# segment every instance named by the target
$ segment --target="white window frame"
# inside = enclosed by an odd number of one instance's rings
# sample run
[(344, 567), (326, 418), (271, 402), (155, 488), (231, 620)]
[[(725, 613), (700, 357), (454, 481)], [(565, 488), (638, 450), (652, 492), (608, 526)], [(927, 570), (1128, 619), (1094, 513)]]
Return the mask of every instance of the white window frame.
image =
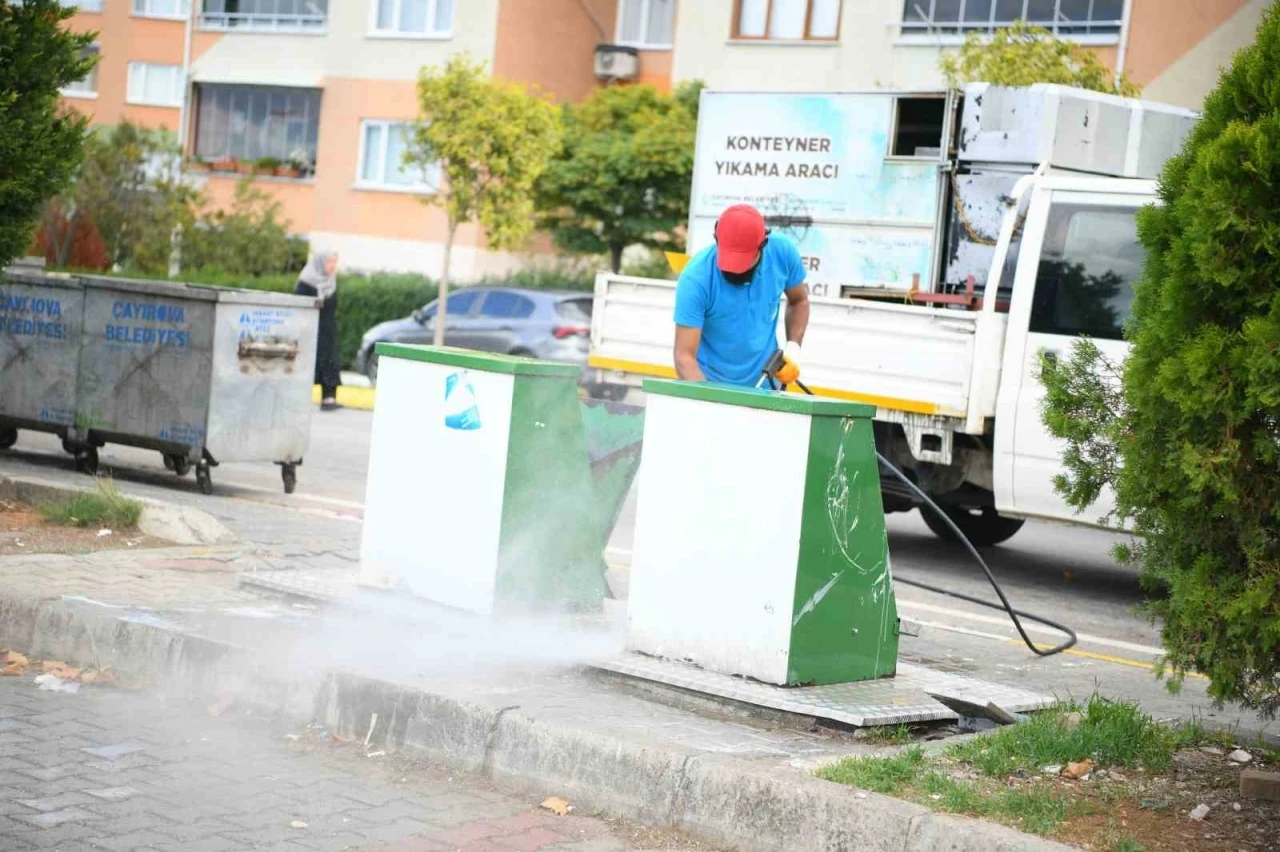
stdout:
[[(69, 0), (66, 4), (75, 6), (80, 13), (102, 14), (103, 9), (103, 0)], [(86, 7), (86, 3), (97, 4)]]
[[(172, 108), (181, 108), (183, 101), (183, 91), (186, 84), (181, 65), (174, 65), (134, 61), (129, 61), (126, 84), (126, 103), (133, 105)], [(134, 92), (134, 81), (135, 69), (145, 77), (150, 68), (172, 69), (177, 72), (178, 85), (172, 101), (150, 101), (145, 99), (145, 95)], [(146, 89), (145, 79), (141, 87), (143, 94)]]
[[(454, 0), (453, 11), (453, 19), (448, 30), (431, 30), (423, 32), (407, 32), (394, 28), (384, 29), (378, 27), (378, 14), (380, 5), (384, 0), (370, 0), (369, 37), (391, 39), (426, 40), (448, 40), (453, 38), (456, 28), (456, 21), (459, 5), (469, 0)], [(435, 22), (438, 0), (426, 0), (427, 6), (426, 21)], [(396, 22), (400, 20), (403, 0), (385, 0), (392, 4), (392, 20)]]
[[(650, 43), (644, 40), (624, 40), (622, 31), (624, 19), (623, 6), (633, 3), (638, 3), (642, 6), (640, 15), (642, 32), (647, 34), (651, 0), (618, 0), (618, 6), (615, 29), (615, 43), (621, 45), (643, 50), (669, 51), (673, 49), (673, 43)], [(673, 6), (672, 36), (674, 40), (676, 10)]]
[[(356, 165), (355, 189), (417, 195), (432, 195), (438, 193), (441, 176), (437, 171), (437, 183), (433, 185), (426, 181), (416, 184), (393, 184), (386, 181), (388, 141), (393, 128), (407, 126), (412, 122), (402, 119), (362, 119), (359, 125), (358, 156)], [(370, 154), (366, 143), (369, 127), (382, 127), (381, 143), (376, 153), (380, 167), (380, 177), (375, 180), (366, 180), (364, 176), (366, 157)]]
[(156, 13), (151, 12), (149, 8), (152, 0), (131, 0), (131, 16), (136, 17), (163, 20), (186, 21), (190, 16), (191, 10), (191, 0), (180, 0), (181, 5), (185, 7), (176, 14)]
[[(960, 13), (961, 20), (954, 22), (932, 23), (933, 0), (917, 0), (921, 8), (929, 11), (931, 19), (929, 24), (917, 22), (911, 27), (906, 20), (898, 20), (898, 44), (922, 44), (944, 46), (962, 45), (968, 32), (976, 32), (989, 38), (994, 30), (1008, 27), (1013, 21), (1000, 21), (995, 19), (996, 2), (991, 4), (991, 14), (988, 21), (965, 24), (963, 20), (963, 4)], [(1060, 17), (1059, 5), (1055, 3), (1054, 21), (1050, 26), (1042, 21), (1028, 21), (1029, 25), (1047, 29), (1059, 38), (1088, 46), (1108, 46), (1118, 44), (1131, 14), (1131, 3), (1122, 3), (1121, 18), (1115, 33), (1059, 33)], [(933, 33), (928, 30), (932, 26), (942, 29), (960, 28), (960, 33)], [(1023, 0), (1023, 20), (1027, 10), (1028, 0)], [(1069, 26), (1080, 26), (1098, 23), (1091, 21), (1086, 24), (1065, 24)]]
[[(60, 93), (63, 97), (82, 99), (97, 99), (99, 95), (97, 90), (98, 82), (98, 64), (94, 65), (85, 80), (77, 81), (72, 85), (78, 85), (90, 80), (94, 88), (90, 89), (81, 89), (66, 87), (60, 88)], [(101, 58), (101, 46), (97, 43), (93, 43), (86, 49)]]

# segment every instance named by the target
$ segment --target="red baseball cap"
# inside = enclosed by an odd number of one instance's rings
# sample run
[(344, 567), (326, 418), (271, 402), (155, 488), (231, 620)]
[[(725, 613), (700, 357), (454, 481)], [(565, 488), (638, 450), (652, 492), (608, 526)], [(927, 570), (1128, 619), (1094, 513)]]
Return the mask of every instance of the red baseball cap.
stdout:
[(766, 239), (765, 221), (760, 212), (750, 205), (741, 204), (729, 207), (721, 215), (716, 226), (715, 233), (717, 244), (717, 265), (721, 271), (737, 274), (745, 273), (755, 265), (760, 251)]

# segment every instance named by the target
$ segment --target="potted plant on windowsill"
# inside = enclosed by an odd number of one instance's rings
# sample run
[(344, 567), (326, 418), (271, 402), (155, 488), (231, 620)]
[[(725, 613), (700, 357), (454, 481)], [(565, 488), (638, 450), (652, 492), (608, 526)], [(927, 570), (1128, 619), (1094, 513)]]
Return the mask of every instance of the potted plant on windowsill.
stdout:
[(282, 164), (278, 159), (271, 157), (263, 157), (257, 161), (256, 166), (257, 173), (268, 176), (278, 176)]
[(197, 157), (194, 157), (187, 160), (186, 167), (188, 171), (209, 172), (212, 168), (212, 163)]
[(237, 161), (231, 157), (220, 157), (212, 161), (210, 165), (211, 170), (215, 172), (237, 172)]
[(235, 163), (235, 171), (239, 174), (252, 176), (258, 172), (258, 165), (256, 161), (243, 161), (237, 160)]
[(296, 149), (290, 155), (287, 164), (288, 168), (295, 174), (290, 175), (296, 178), (309, 177), (313, 172), (313, 167), (311, 163), (309, 154), (303, 149)]

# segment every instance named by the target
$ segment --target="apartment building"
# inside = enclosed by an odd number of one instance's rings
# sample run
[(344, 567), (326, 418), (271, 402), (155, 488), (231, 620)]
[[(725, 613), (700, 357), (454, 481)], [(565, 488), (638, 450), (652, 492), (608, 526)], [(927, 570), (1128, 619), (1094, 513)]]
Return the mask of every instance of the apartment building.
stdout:
[[(294, 231), (308, 236), (315, 248), (338, 250), (344, 269), (439, 271), (443, 256), (444, 214), (420, 201), (436, 187), (439, 175), (403, 167), (404, 125), (418, 115), (415, 81), (422, 66), (440, 65), (459, 52), (488, 63), (497, 76), (530, 83), (559, 101), (577, 101), (612, 77), (669, 88), (675, 0), (81, 0), (72, 27), (97, 31), (100, 62), (92, 76), (63, 92), (68, 103), (105, 125), (125, 119), (178, 132), (192, 163), (191, 174), (215, 203), (229, 205), (240, 171), (259, 166), (259, 184), (279, 200)], [(487, 251), (480, 228), (468, 225), (459, 230), (450, 272), (460, 280), (526, 263), (528, 254)], [(596, 48), (603, 44), (622, 45), (627, 69), (596, 74)]]
[(675, 80), (702, 79), (715, 88), (770, 90), (936, 90), (944, 87), (937, 60), (944, 51), (957, 47), (970, 32), (988, 33), (1017, 19), (1024, 20), (1091, 47), (1110, 68), (1119, 69), (1144, 88), (1144, 97), (1197, 109), (1217, 80), (1219, 66), (1227, 64), (1236, 50), (1251, 42), (1268, 0), (701, 0), (680, 5), (676, 26), (672, 75)]
[[(281, 203), (294, 231), (308, 236), (315, 247), (339, 251), (345, 269), (438, 271), (443, 258), (444, 215), (420, 202), (436, 185), (437, 175), (403, 168), (404, 127), (418, 112), (415, 83), (418, 71), (462, 52), (487, 62), (500, 77), (534, 84), (559, 101), (578, 101), (603, 82), (636, 81), (667, 89), (675, 82), (700, 79), (717, 88), (768, 90), (936, 90), (943, 87), (937, 59), (971, 32), (989, 33), (1019, 17), (1081, 42), (1145, 88), (1147, 97), (1195, 108), (1216, 81), (1218, 68), (1251, 39), (1269, 0), (79, 0), (74, 28), (98, 31), (99, 65), (92, 76), (65, 91), (67, 102), (106, 125), (125, 119), (177, 131), (210, 198), (229, 204), (242, 163), (278, 162), (277, 174), (258, 179)], [(479, 228), (461, 228), (451, 262), (451, 274), (463, 280), (522, 264), (530, 254), (488, 251)]]

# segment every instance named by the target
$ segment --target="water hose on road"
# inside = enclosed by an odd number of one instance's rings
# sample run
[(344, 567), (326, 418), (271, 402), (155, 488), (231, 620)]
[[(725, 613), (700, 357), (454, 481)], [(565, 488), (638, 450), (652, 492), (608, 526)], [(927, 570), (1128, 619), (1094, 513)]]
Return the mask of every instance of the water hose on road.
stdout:
[[(1026, 647), (1039, 657), (1047, 657), (1059, 654), (1077, 644), (1079, 638), (1071, 628), (1045, 617), (1014, 609), (990, 568), (972, 543), (946, 513), (917, 485), (876, 450), (879, 463), (918, 496), (930, 510), (936, 513), (964, 546), (983, 571), (999, 599), (999, 604), (948, 589), (900, 577), (894, 577), (896, 582), (955, 598), (991, 609), (1001, 610), (1007, 613)], [(1068, 638), (1064, 642), (1047, 649), (1040, 648), (1030, 639), (1022, 624), (1021, 619), (1038, 623), (1064, 633)], [(769, 370), (777, 361), (776, 354), (766, 367), (765, 376), (771, 389), (776, 390), (775, 375)], [(805, 394), (814, 395), (808, 387), (798, 380), (794, 382)]]

